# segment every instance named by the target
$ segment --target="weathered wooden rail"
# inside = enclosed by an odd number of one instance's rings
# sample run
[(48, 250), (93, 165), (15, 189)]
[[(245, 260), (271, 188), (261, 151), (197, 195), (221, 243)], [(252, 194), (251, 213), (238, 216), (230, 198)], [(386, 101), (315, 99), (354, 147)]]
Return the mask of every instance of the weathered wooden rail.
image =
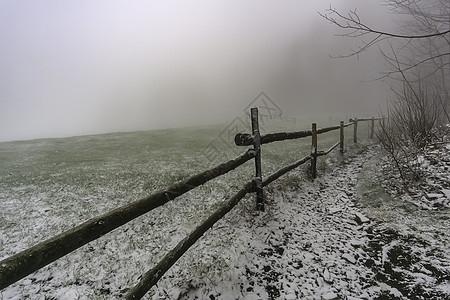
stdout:
[[(251, 108), (252, 134), (238, 133), (235, 137), (235, 143), (239, 146), (248, 146), (253, 145), (253, 149), (249, 149), (238, 157), (173, 185), (164, 190), (156, 192), (146, 197), (118, 208), (107, 213), (93, 218), (75, 227), (1, 261), (0, 262), (0, 290), (19, 280), (90, 242), (144, 214), (219, 176), (227, 173), (237, 168), (251, 159), (255, 159), (255, 176), (250, 180), (232, 197), (222, 205), (193, 231), (173, 248), (155, 267), (145, 273), (137, 285), (131, 289), (126, 296), (127, 299), (141, 299), (148, 291), (164, 274), (204, 233), (223, 217), (243, 198), (249, 193), (256, 192), (256, 210), (264, 210), (264, 197), (263, 188), (283, 175), (308, 161), (311, 161), (311, 174), (314, 179), (317, 175), (316, 168), (317, 158), (328, 154), (339, 145), (340, 153), (344, 153), (344, 128), (353, 125), (354, 129), (354, 142), (357, 143), (357, 125), (359, 121), (372, 121), (370, 137), (373, 137), (374, 125), (374, 120), (382, 120), (382, 118), (354, 119), (347, 124), (341, 121), (341, 125), (318, 129), (314, 122), (310, 131), (284, 132), (261, 135), (259, 129), (257, 108)], [(283, 167), (266, 177), (262, 177), (261, 162), (261, 145), (278, 141), (304, 138), (312, 135), (312, 147), (311, 153), (289, 165)], [(340, 129), (340, 140), (324, 152), (317, 149), (317, 135)]]

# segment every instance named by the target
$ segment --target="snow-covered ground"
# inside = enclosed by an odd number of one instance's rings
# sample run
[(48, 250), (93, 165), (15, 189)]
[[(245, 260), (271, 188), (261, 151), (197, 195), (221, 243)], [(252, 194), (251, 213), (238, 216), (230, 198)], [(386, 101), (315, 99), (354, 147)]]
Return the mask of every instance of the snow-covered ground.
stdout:
[(437, 138), (423, 149), (415, 161), (411, 162), (418, 171), (422, 180), (408, 183), (408, 193), (404, 194), (404, 187), (398, 173), (394, 171), (388, 157), (383, 157), (382, 171), (384, 175), (382, 181), (382, 185), (389, 193), (395, 197), (400, 197), (416, 205), (425, 209), (436, 209), (442, 207), (450, 208), (450, 145), (448, 141), (450, 140), (450, 125), (442, 127), (437, 134), (440, 138)]
[[(380, 170), (376, 166), (378, 158), (375, 146), (370, 146), (368, 150), (361, 149), (359, 154), (352, 155), (332, 171), (322, 175), (312, 183), (300, 180), (302, 170), (295, 174), (290, 175), (286, 181), (274, 185), (268, 195), (270, 203), (266, 212), (255, 216), (234, 211), (226, 222), (234, 226), (220, 225), (206, 235), (201, 244), (209, 245), (222, 235), (233, 236), (233, 244), (228, 248), (219, 250), (220, 255), (228, 258), (227, 273), (222, 282), (211, 272), (200, 278), (194, 277), (187, 281), (174, 283), (171, 279), (177, 275), (172, 273), (160, 282), (157, 293), (153, 299), (450, 299), (450, 256), (448, 250), (449, 222), (450, 213), (446, 212), (447, 217), (435, 221), (437, 229), (429, 224), (428, 233), (435, 233), (435, 236), (414, 235), (414, 229), (398, 226), (402, 219), (380, 220), (376, 215), (386, 208), (382, 203), (377, 207), (369, 207), (360, 201), (361, 197), (372, 198), (385, 198), (387, 194), (372, 191), (364, 194), (368, 177), (373, 178)], [(411, 213), (397, 207), (397, 215)], [(419, 215), (415, 215), (417, 223), (423, 222)], [(439, 231), (442, 225), (448, 226), (444, 232)], [(371, 165), (372, 169), (364, 168), (365, 164)], [(447, 235), (443, 241), (439, 234)], [(361, 176), (362, 169), (366, 175)]]
[[(166, 274), (143, 299), (450, 299), (450, 236), (450, 209), (443, 207), (432, 210), (425, 210), (402, 198), (394, 198), (382, 188), (382, 162), (377, 145), (350, 146), (343, 159), (337, 151), (319, 161), (319, 177), (313, 182), (306, 179), (305, 166), (284, 176), (266, 189), (267, 204), (265, 213), (254, 214), (254, 195), (248, 196), (201, 238)], [(209, 196), (203, 201), (196, 201), (211, 193), (212, 186), (205, 186), (206, 192), (197, 196), (191, 193), (173, 203), (168, 203), (163, 210), (143, 216), (106, 236), (85, 246), (0, 292), (0, 299), (121, 299), (128, 289), (137, 283), (138, 277), (155, 263), (210, 212), (205, 206), (217, 207), (217, 199)], [(20, 220), (9, 219), (8, 204), (17, 205), (18, 195), (14, 202), (2, 202), (3, 214), (8, 223), (0, 233), (0, 258), (42, 239), (42, 231), (50, 235), (61, 230), (62, 213), (48, 224), (54, 224), (54, 228), (42, 230), (43, 223), (37, 223), (32, 227), (22, 226)], [(31, 222), (37, 217), (50, 217), (56, 208), (44, 201), (49, 195), (33, 195), (46, 205), (37, 205), (36, 215), (23, 216), (23, 223)], [(64, 208), (67, 228), (74, 224), (84, 212), (69, 202)], [(103, 192), (114, 201), (96, 207), (101, 212), (124, 202), (111, 187), (111, 193)], [(441, 178), (445, 178), (445, 166), (450, 167), (448, 160), (437, 157), (443, 151), (436, 151), (436, 159), (445, 163)], [(229, 196), (238, 188), (232, 185), (221, 197)], [(52, 191), (53, 199), (59, 197), (59, 190)], [(23, 232), (12, 232), (7, 229), (20, 228)], [(27, 202), (20, 205), (26, 212)], [(130, 180), (139, 177), (131, 173)], [(133, 187), (142, 185), (131, 181)], [(182, 206), (183, 212), (175, 214)]]

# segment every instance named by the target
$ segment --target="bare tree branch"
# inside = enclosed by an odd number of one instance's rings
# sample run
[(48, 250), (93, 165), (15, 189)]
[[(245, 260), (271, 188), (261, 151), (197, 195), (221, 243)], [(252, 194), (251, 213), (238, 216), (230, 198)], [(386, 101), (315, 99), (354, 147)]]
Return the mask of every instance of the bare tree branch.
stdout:
[[(436, 16), (424, 12), (418, 3), (421, 1), (409, 0), (392, 0), (388, 3), (398, 11), (399, 9), (404, 13), (412, 15), (420, 25), (422, 31), (427, 31), (430, 33), (418, 34), (401, 34), (378, 30), (362, 22), (360, 17), (355, 9), (350, 11), (345, 15), (330, 6), (325, 13), (318, 12), (320, 16), (341, 29), (347, 30), (348, 32), (336, 35), (341, 36), (355, 38), (360, 38), (366, 36), (372, 36), (369, 42), (362, 41), (363, 45), (357, 49), (350, 49), (350, 53), (342, 55), (334, 56), (330, 55), (330, 57), (337, 58), (346, 58), (359, 55), (371, 47), (375, 44), (387, 39), (393, 39), (408, 40), (408, 44), (413, 40), (420, 40), (432, 38), (443, 38), (449, 44), (450, 28), (445, 30), (438, 30)], [(439, 21), (448, 23), (450, 18), (448, 14), (442, 13), (448, 18)], [(434, 56), (422, 62), (426, 62), (435, 58)], [(414, 64), (415, 67), (421, 64)]]
[[(349, 12), (347, 16), (343, 15), (336, 10), (331, 7), (327, 10), (328, 14), (323, 14), (318, 11), (319, 15), (329, 21), (333, 24), (343, 29), (349, 29), (354, 30), (350, 33), (344, 34), (341, 36), (354, 37), (359, 37), (365, 34), (369, 34), (370, 33), (388, 37), (406, 39), (420, 39), (441, 36), (445, 35), (450, 33), (450, 29), (443, 31), (420, 35), (406, 35), (387, 32), (378, 30), (370, 27), (362, 23), (356, 11), (356, 9)], [(338, 18), (333, 17), (333, 15), (337, 16)]]

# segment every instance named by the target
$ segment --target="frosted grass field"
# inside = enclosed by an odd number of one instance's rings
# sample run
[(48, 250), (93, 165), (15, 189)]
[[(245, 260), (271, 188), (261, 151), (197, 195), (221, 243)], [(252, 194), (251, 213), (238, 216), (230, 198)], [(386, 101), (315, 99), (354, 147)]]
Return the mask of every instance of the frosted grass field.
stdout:
[[(219, 135), (225, 126), (217, 126), (84, 136), (58, 139), (46, 139), (0, 143), (0, 259), (6, 258), (35, 244), (73, 227), (92, 217), (109, 211), (121, 205), (131, 202), (216, 165), (244, 152), (248, 148), (235, 146), (234, 150), (224, 144), (220, 149), (223, 160), (212, 161), (202, 154), (210, 141), (220, 142)], [(238, 169), (216, 179), (137, 219), (64, 257), (2, 291), (0, 297), (4, 299), (114, 299), (136, 283), (140, 275), (158, 262), (160, 258), (206, 217), (223, 201), (231, 196), (248, 180), (254, 175), (253, 162), (249, 161)], [(310, 150), (310, 137), (299, 140), (262, 145), (263, 174), (269, 174), (280, 167), (308, 154)], [(174, 281), (181, 281), (208, 273), (212, 266), (226, 274), (226, 257), (211, 255), (198, 259), (201, 254), (190, 251), (174, 267), (172, 274), (178, 274)], [(310, 129), (310, 118), (294, 122), (282, 120), (270, 123), (261, 133)], [(319, 149), (324, 150), (337, 141), (339, 131), (319, 135)], [(254, 198), (251, 194), (235, 209), (254, 210)], [(199, 250), (203, 247), (225, 247), (233, 243), (232, 237), (224, 235), (219, 245), (198, 245)], [(318, 124), (319, 128), (339, 124), (338, 119), (330, 119)], [(346, 143), (351, 143), (353, 128), (346, 128)], [(360, 135), (367, 136), (367, 125), (363, 124), (359, 129)], [(223, 274), (215, 274), (220, 278)]]

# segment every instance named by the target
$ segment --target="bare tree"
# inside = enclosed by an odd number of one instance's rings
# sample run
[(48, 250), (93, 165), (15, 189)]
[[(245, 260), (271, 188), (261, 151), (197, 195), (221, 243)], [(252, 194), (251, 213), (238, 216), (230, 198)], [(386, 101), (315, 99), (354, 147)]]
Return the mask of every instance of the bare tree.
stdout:
[(391, 89), (395, 93), (388, 105), (388, 122), (376, 133), (383, 147), (394, 163), (405, 186), (411, 181), (420, 180), (421, 176), (419, 157), (433, 138), (434, 128), (438, 125), (440, 120), (450, 122), (449, 112), (450, 102), (449, 94), (450, 86), (450, 0), (387, 0), (386, 4), (393, 13), (409, 17), (403, 19), (403, 26), (398, 28), (395, 32), (389, 32), (376, 29), (363, 21), (358, 14), (356, 9), (344, 14), (331, 7), (324, 13), (318, 13), (325, 19), (344, 31), (340, 36), (361, 39), (361, 45), (356, 49), (351, 49), (349, 53), (337, 57), (343, 58), (362, 55), (365, 51), (376, 44), (383, 42), (389, 48), (381, 51), (387, 69), (380, 78), (390, 78)]
[[(387, 78), (403, 81), (405, 73), (409, 73), (408, 80), (412, 82), (421, 80), (421, 85), (426, 85), (429, 89), (434, 88), (434, 93), (440, 95), (442, 114), (450, 123), (450, 0), (388, 0), (385, 4), (394, 14), (408, 16), (402, 27), (395, 32), (390, 32), (379, 30), (365, 23), (360, 17), (355, 9), (344, 14), (331, 7), (324, 13), (318, 13), (324, 18), (339, 28), (344, 30), (341, 36), (361, 39), (361, 45), (356, 49), (351, 49), (349, 53), (337, 56), (341, 58), (361, 55), (366, 50), (374, 45), (383, 41), (387, 41), (390, 47), (390, 52), (382, 51), (382, 55), (385, 59), (387, 69), (380, 78)], [(413, 78), (414, 74), (417, 78)]]
[[(412, 18), (407, 27), (409, 32), (390, 32), (379, 30), (363, 22), (355, 9), (344, 14), (331, 7), (324, 13), (318, 13), (324, 18), (338, 27), (347, 31), (340, 36), (355, 38), (369, 38), (369, 41), (362, 40), (362, 45), (356, 49), (352, 49), (350, 53), (338, 56), (341, 58), (357, 56), (378, 42), (388, 39), (406, 40), (409, 43), (414, 40), (424, 40), (435, 39), (434, 44), (439, 46), (439, 51), (431, 53), (428, 57), (418, 61), (411, 65), (409, 62), (403, 64), (403, 71), (407, 68), (411, 68), (440, 57), (450, 57), (450, 1), (446, 0), (388, 0), (387, 4), (393, 12), (404, 15), (408, 15)], [(442, 67), (449, 64), (450, 62), (446, 62)]]

